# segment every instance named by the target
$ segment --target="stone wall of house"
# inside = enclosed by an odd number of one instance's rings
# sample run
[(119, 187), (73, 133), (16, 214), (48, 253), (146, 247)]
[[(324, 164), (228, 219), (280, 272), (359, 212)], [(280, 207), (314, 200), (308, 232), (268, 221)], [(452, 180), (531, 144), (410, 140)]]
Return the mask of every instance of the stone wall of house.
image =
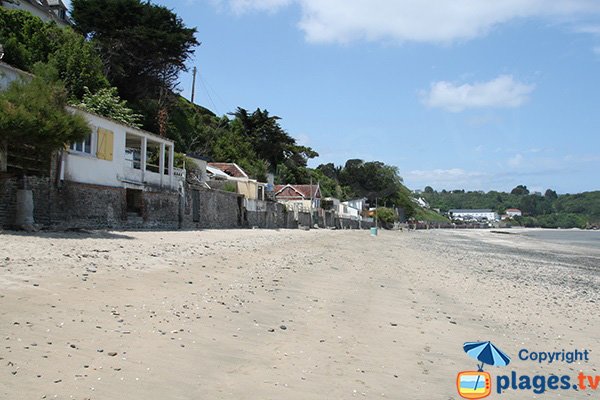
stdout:
[[(311, 218), (310, 213), (304, 212), (298, 212), (298, 225), (304, 227), (311, 227)], [(313, 219), (313, 225), (318, 222), (316, 222), (317, 221)]]
[[(273, 202), (263, 202), (246, 209), (243, 197), (234, 193), (197, 187), (187, 187), (183, 198), (175, 191), (150, 190), (141, 193), (141, 213), (127, 211), (127, 189), (70, 182), (64, 182), (57, 186), (50, 177), (28, 177), (28, 183), (33, 192), (34, 202), (34, 216), (36, 223), (50, 229), (180, 229), (218, 229), (235, 228), (294, 229), (300, 226), (309, 227), (311, 219), (309, 213), (298, 212), (296, 221), (293, 212), (288, 211), (284, 205)], [(17, 177), (0, 177), (0, 229), (13, 227), (16, 208)], [(322, 228), (359, 229), (358, 221), (337, 218), (330, 212), (317, 217), (316, 212), (312, 222)], [(359, 228), (366, 229), (374, 224), (362, 222)]]
[[(33, 176), (27, 178), (28, 186), (32, 190), (34, 198), (34, 218), (36, 222), (46, 225), (51, 221), (51, 186), (49, 177), (39, 177)], [(0, 227), (8, 228), (13, 226), (16, 213), (16, 195), (19, 183), (17, 178), (13, 176), (11, 177), (0, 177)]]
[(354, 220), (353, 219), (339, 218), (336, 217), (335, 220), (335, 225), (334, 225), (336, 229), (369, 229), (375, 226), (374, 222), (369, 222)]
[(185, 229), (219, 229), (242, 228), (242, 206), (243, 196), (230, 192), (208, 189), (200, 187), (188, 187), (185, 192), (184, 204), (182, 206), (182, 220), (181, 227)]
[(267, 229), (293, 229), (298, 228), (298, 222), (295, 220), (292, 212), (288, 212), (287, 208), (282, 204), (274, 202), (262, 201), (263, 208), (262, 206), (259, 211), (247, 211), (245, 221), (247, 226), (251, 228), (255, 227)]
[[(153, 191), (143, 192), (142, 197), (143, 202), (141, 215), (127, 213), (126, 189), (69, 182), (62, 183), (58, 186), (54, 185), (50, 177), (27, 177), (28, 185), (32, 189), (34, 202), (34, 218), (36, 223), (50, 229), (177, 229), (179, 225), (179, 194), (171, 191)], [(16, 210), (16, 195), (18, 184), (16, 177), (0, 179), (0, 227), (7, 228), (13, 227)]]
[[(50, 211), (50, 222), (41, 221), (36, 218), (36, 222), (45, 225), (60, 229), (74, 228), (93, 229), (125, 228), (127, 223), (126, 216), (126, 204), (125, 189), (76, 183), (72, 182), (65, 182), (58, 187), (52, 188), (48, 206)], [(39, 199), (34, 191), (34, 197), (35, 209), (39, 208)]]

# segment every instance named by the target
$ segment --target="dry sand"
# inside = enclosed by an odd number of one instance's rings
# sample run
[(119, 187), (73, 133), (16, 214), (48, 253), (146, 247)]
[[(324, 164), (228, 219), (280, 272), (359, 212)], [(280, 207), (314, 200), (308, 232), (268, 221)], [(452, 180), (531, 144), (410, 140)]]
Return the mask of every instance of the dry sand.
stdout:
[[(382, 232), (374, 239), (365, 231), (236, 231), (0, 234), (0, 399), (346, 399), (351, 398), (456, 399), (455, 379), (457, 371), (473, 369), (476, 363), (461, 350), (464, 341), (491, 340), (514, 358), (510, 369), (522, 374), (576, 374), (580, 369), (600, 375), (599, 273), (600, 252), (560, 244), (549, 245), (516, 235), (500, 235), (485, 231)], [(539, 365), (516, 359), (520, 348), (545, 351), (591, 348), (591, 362), (584, 364)], [(540, 398), (588, 398), (591, 392), (547, 393)], [(511, 392), (494, 398), (536, 398), (531, 392)]]

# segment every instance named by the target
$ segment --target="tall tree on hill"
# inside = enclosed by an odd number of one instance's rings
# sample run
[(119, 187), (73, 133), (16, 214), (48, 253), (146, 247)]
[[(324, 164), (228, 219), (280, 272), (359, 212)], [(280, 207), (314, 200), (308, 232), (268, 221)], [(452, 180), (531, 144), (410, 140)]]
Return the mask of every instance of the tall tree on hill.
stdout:
[(120, 96), (132, 102), (148, 99), (156, 100), (156, 117), (161, 134), (165, 132), (170, 101), (170, 97), (175, 90), (179, 73), (186, 70), (186, 62), (194, 52), (194, 47), (200, 44), (195, 37), (196, 29), (186, 27), (181, 19), (168, 8), (139, 0), (72, 0), (72, 16), (77, 30), (96, 43), (102, 55), (106, 74), (112, 84), (118, 88)]
[(516, 195), (528, 195), (530, 192), (527, 187), (528, 186), (523, 185), (519, 185), (512, 189), (511, 194)]
[(318, 156), (318, 153), (309, 147), (298, 145), (295, 139), (288, 134), (279, 124), (280, 117), (270, 115), (268, 111), (259, 109), (251, 113), (242, 108), (238, 107), (236, 111), (230, 114), (235, 117), (233, 126), (252, 144), (254, 150), (258, 157), (268, 162), (274, 171), (278, 165), (284, 164), (294, 172), (306, 167), (307, 160)]

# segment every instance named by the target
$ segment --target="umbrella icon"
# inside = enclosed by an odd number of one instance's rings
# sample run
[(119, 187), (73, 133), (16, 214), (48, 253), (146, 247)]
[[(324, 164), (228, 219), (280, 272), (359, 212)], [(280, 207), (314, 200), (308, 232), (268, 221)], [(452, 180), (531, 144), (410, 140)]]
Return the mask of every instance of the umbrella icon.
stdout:
[[(478, 365), (478, 371), (483, 371), (484, 364), (495, 366), (506, 366), (511, 362), (510, 358), (503, 352), (489, 341), (484, 342), (466, 342), (463, 346), (464, 351), (471, 357), (481, 362), (481, 365)], [(479, 376), (478, 376), (475, 384), (475, 388), (477, 387), (479, 380)]]
[(483, 365), (486, 364), (494, 366), (507, 366), (511, 360), (507, 355), (489, 341), (484, 342), (466, 342), (463, 346), (464, 351), (471, 357), (481, 362), (480, 367), (478, 365), (479, 371), (483, 371)]

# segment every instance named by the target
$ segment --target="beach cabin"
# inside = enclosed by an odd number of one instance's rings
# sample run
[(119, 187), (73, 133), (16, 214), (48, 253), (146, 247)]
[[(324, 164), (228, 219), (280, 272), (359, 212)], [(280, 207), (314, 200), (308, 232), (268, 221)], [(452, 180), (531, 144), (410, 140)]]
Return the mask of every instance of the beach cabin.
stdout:
[(138, 190), (143, 190), (148, 188), (166, 190), (177, 190), (184, 177), (184, 170), (174, 167), (174, 142), (170, 140), (140, 129), (131, 127), (105, 117), (73, 107), (67, 107), (68, 111), (83, 116), (90, 126), (90, 134), (80, 142), (70, 144), (66, 152), (66, 156), (62, 158), (60, 169), (60, 179), (81, 183)]

